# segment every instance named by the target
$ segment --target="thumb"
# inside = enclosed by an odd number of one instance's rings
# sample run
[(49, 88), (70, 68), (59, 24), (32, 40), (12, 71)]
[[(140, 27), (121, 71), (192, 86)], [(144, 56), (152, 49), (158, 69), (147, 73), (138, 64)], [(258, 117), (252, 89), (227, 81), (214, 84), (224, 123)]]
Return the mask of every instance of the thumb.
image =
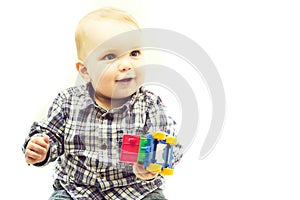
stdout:
[(44, 135), (43, 140), (48, 144), (50, 139), (48, 135)]

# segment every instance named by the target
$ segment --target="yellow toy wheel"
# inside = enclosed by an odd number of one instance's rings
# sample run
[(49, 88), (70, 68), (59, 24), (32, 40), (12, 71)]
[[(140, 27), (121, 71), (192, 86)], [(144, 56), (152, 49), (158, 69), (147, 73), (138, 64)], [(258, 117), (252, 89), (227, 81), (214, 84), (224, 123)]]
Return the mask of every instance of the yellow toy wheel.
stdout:
[(160, 173), (161, 172), (161, 168), (163, 168), (158, 164), (154, 163), (150, 163), (150, 164), (146, 169), (151, 172)]
[(161, 140), (165, 140), (166, 138), (166, 133), (162, 132), (156, 132), (152, 133), (153, 140), (154, 139)]
[(177, 138), (171, 136), (167, 136), (166, 141), (167, 144), (174, 145), (174, 147), (177, 143)]
[(163, 168), (163, 170), (159, 173), (162, 175), (173, 175), (174, 170), (171, 168)]

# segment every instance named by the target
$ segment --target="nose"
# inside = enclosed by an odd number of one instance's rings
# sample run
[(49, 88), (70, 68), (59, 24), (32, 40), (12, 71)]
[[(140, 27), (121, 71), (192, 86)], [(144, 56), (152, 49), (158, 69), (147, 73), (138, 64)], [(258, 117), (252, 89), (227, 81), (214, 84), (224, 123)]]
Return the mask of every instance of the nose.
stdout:
[(118, 65), (118, 67), (119, 71), (124, 72), (131, 70), (133, 67), (132, 62), (131, 64), (130, 59), (126, 58), (128, 59), (125, 58), (123, 59), (122, 59)]
[(132, 69), (132, 66), (128, 65), (124, 65), (120, 64), (118, 68), (120, 70), (118, 71), (124, 72), (128, 71)]

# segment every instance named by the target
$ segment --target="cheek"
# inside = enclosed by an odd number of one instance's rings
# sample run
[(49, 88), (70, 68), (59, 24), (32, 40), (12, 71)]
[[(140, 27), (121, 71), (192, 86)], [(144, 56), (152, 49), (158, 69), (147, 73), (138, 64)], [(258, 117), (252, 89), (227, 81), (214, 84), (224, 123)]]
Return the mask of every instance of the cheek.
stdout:
[(112, 94), (109, 93), (113, 90), (114, 86), (111, 80), (112, 79), (104, 75), (103, 75), (99, 77), (98, 77), (96, 81), (94, 81), (94, 87), (96, 90), (96, 91), (108, 96)]
[(143, 83), (145, 79), (146, 71), (144, 67), (142, 68), (137, 68), (136, 70), (136, 74), (138, 78), (138, 82), (141, 83)]
[(112, 72), (111, 68), (107, 67), (108, 66), (97, 64), (99, 65), (97, 65), (93, 68), (90, 70), (90, 74), (93, 80), (97, 82), (99, 82), (101, 80), (107, 80), (111, 77), (112, 77), (113, 72)]
[(114, 70), (110, 69), (103, 71), (101, 73), (100, 72), (96, 78), (98, 85), (101, 85), (102, 87), (113, 86), (115, 82), (115, 74)]

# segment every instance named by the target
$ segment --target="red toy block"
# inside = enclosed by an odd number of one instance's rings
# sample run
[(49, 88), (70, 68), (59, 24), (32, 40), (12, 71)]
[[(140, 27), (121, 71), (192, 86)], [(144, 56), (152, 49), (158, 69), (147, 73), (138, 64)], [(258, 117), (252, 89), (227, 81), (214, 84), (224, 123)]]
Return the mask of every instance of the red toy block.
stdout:
[(136, 163), (138, 159), (138, 155), (140, 142), (140, 136), (136, 135), (132, 135), (124, 134), (123, 136), (123, 140), (121, 148), (121, 152), (120, 159), (121, 162), (130, 163)]

